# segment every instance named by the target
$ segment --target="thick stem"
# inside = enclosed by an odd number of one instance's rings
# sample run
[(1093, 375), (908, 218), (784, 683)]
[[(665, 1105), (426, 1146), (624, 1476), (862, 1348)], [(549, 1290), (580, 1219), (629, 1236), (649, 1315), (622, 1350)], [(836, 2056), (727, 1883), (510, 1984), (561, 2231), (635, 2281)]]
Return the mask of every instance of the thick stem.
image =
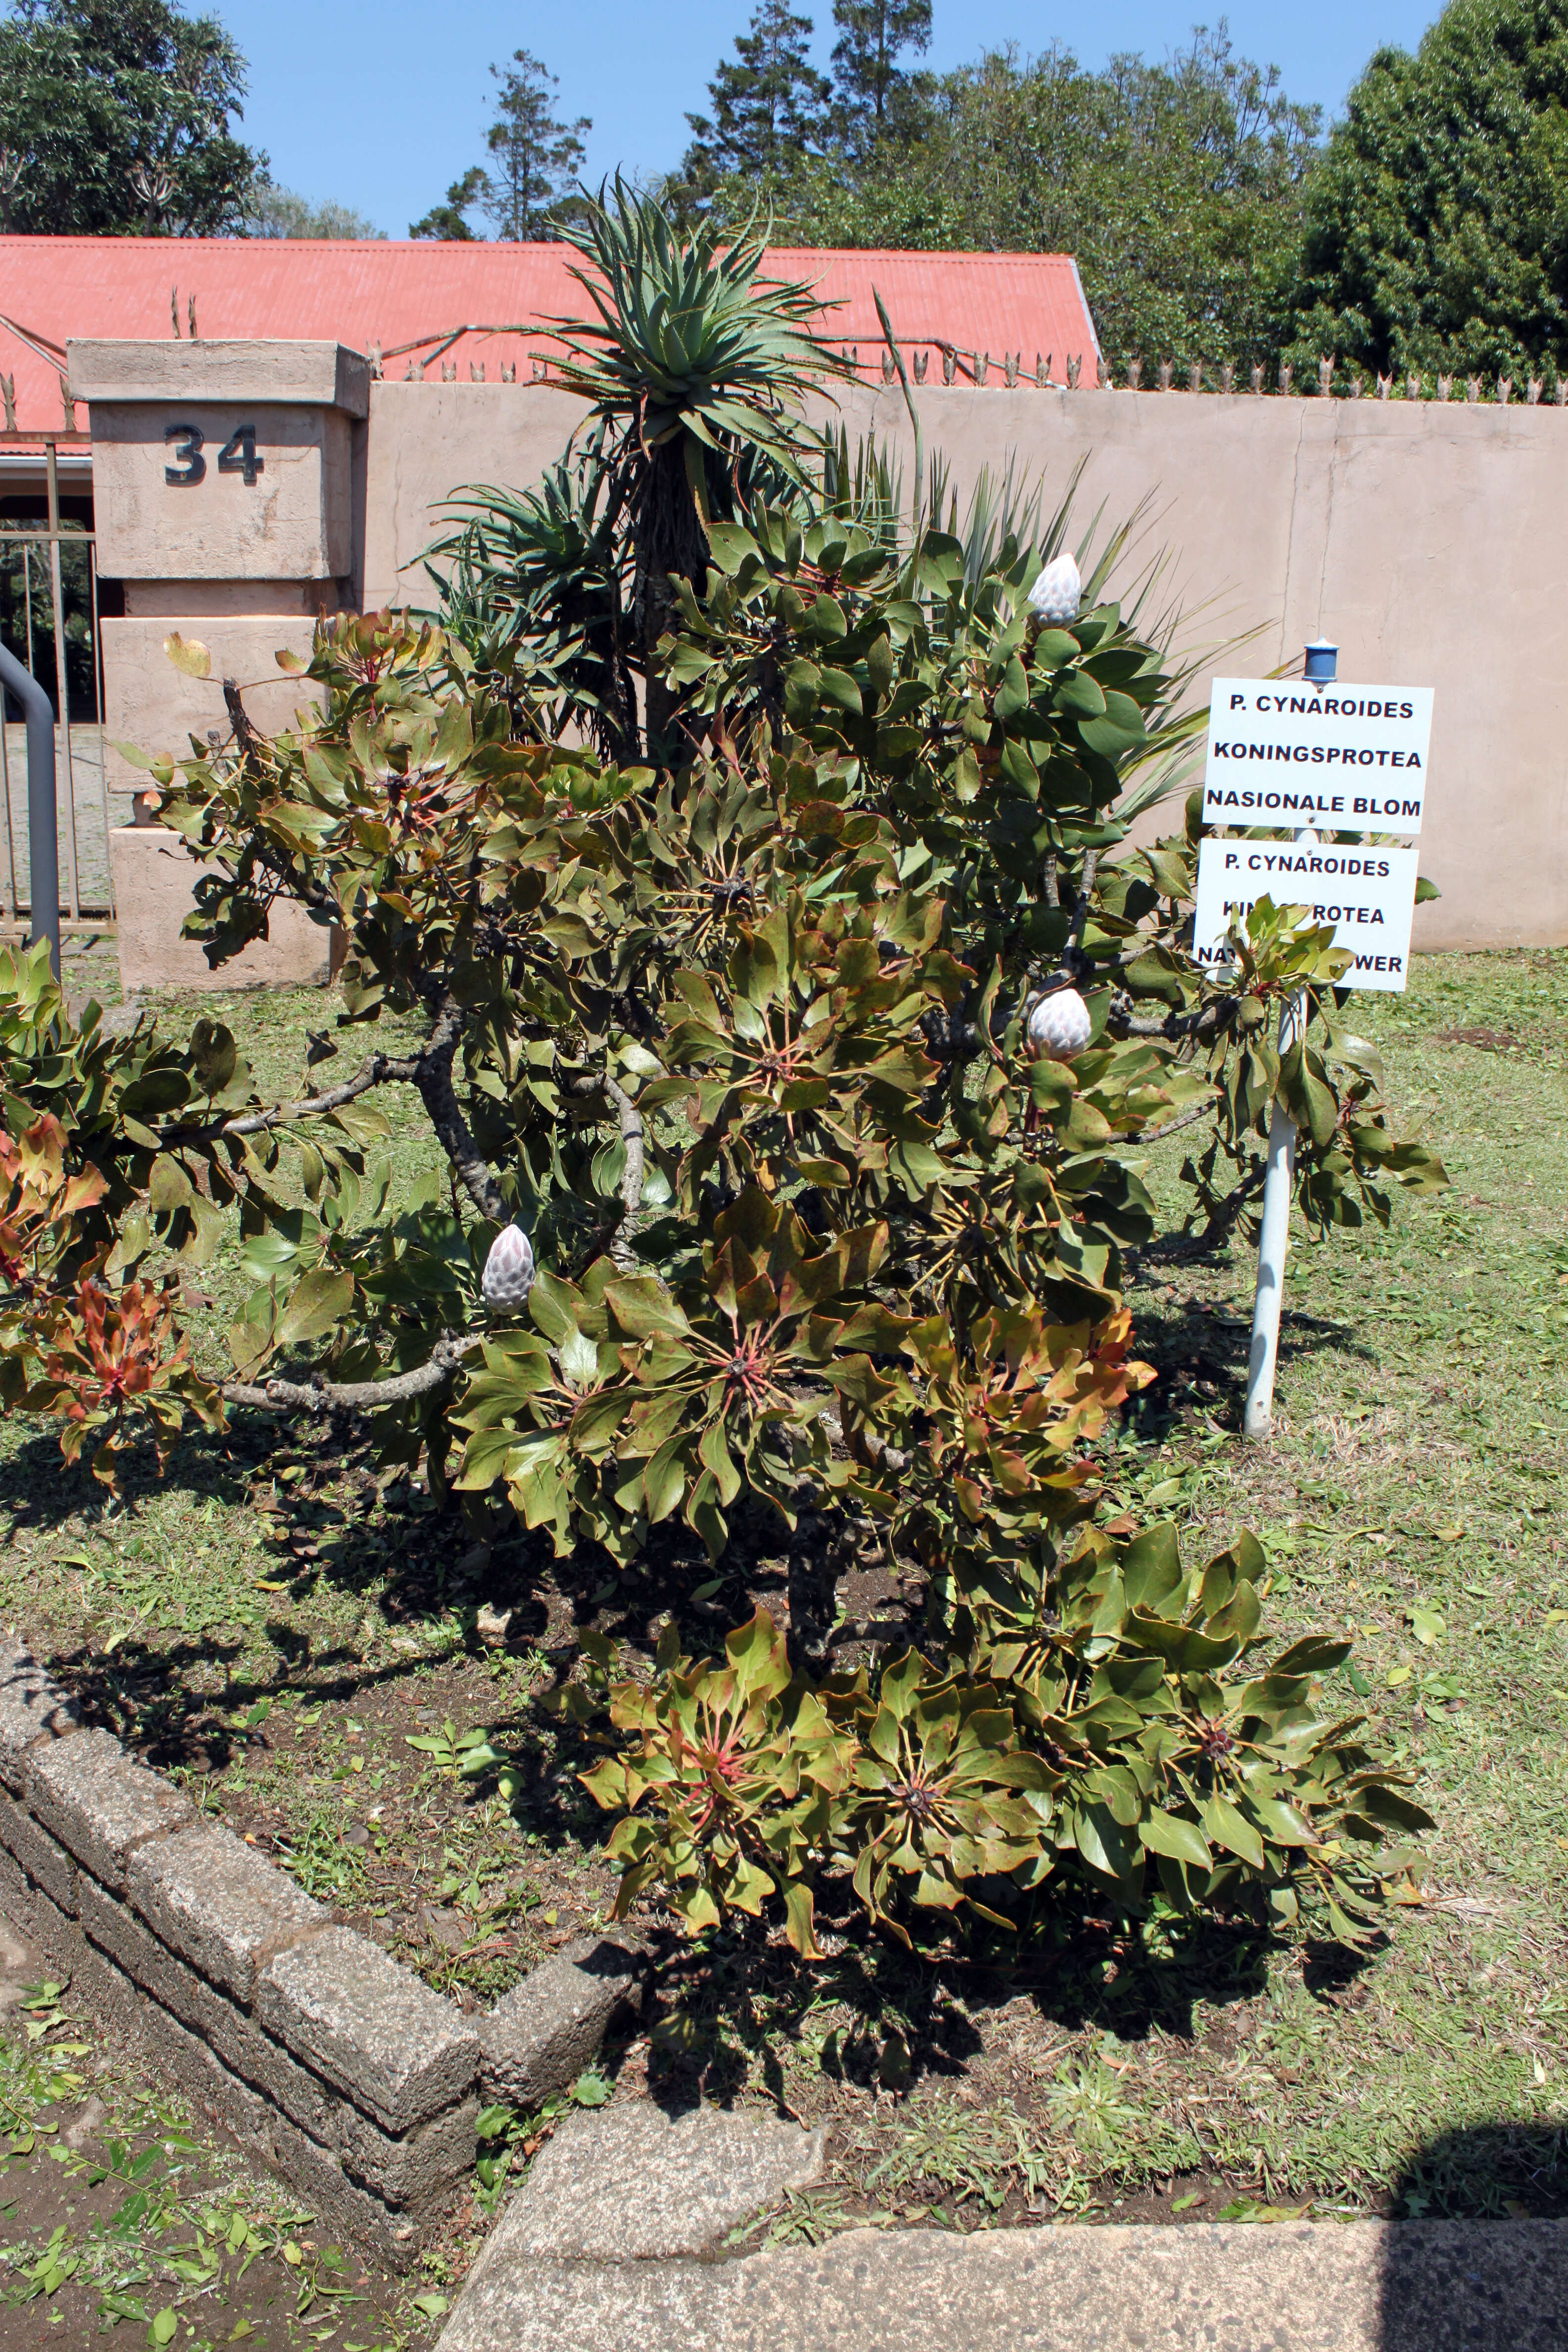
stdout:
[(330, 1113), (384, 1083), (414, 1082), (418, 1066), (415, 1058), (395, 1058), (378, 1054), (371, 1056), (351, 1078), (315, 1096), (197, 1128), (180, 1128), (166, 1131), (163, 1140), (166, 1147), (221, 1136), (241, 1138), (267, 1132), (306, 1118)]
[(573, 1082), (569, 1091), (577, 1098), (604, 1095), (616, 1112), (626, 1153), (620, 1185), (620, 1201), (612, 1216), (595, 1235), (588, 1262), (606, 1249), (619, 1270), (628, 1274), (638, 1270), (632, 1241), (646, 1172), (646, 1142), (642, 1118), (634, 1101), (607, 1073), (600, 1076), (584, 1077)]
[(1064, 966), (1068, 963), (1074, 951), (1080, 950), (1097, 874), (1099, 852), (1091, 847), (1085, 854), (1069, 931), (1067, 950), (1063, 958)]
[(365, 1414), (434, 1393), (448, 1383), (466, 1355), (479, 1345), (484, 1334), (476, 1332), (455, 1341), (445, 1338), (437, 1341), (428, 1362), (408, 1372), (381, 1381), (338, 1383), (318, 1380), (304, 1383), (278, 1379), (262, 1383), (228, 1382), (223, 1385), (222, 1393), (227, 1402), (281, 1410)]
[(462, 1033), (462, 1013), (456, 999), (448, 994), (437, 1000), (431, 1039), (414, 1066), (413, 1078), (434, 1129), (466, 1191), (484, 1217), (500, 1225), (508, 1223), (510, 1213), (500, 1184), (484, 1159), (458, 1104), (452, 1078), (452, 1065)]
[(637, 1263), (631, 1239), (640, 1204), (646, 1169), (645, 1136), (642, 1119), (634, 1101), (616, 1082), (606, 1075), (604, 1084), (606, 1096), (616, 1109), (626, 1155), (621, 1181), (622, 1219), (609, 1243), (610, 1253), (623, 1271), (635, 1271)]
[(1178, 1264), (1213, 1253), (1226, 1243), (1246, 1208), (1257, 1199), (1265, 1183), (1265, 1165), (1260, 1163), (1250, 1178), (1245, 1180), (1215, 1210), (1200, 1234), (1147, 1246), (1142, 1254), (1145, 1262)]

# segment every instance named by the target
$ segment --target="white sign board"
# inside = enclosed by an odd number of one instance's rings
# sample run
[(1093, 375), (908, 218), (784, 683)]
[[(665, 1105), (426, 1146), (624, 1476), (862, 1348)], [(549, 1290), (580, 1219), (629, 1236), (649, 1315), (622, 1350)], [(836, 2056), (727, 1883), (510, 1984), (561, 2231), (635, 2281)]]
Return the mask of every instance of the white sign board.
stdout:
[(1434, 689), (1338, 684), (1313, 687), (1300, 680), (1215, 678), (1212, 688), (1203, 811), (1204, 824), (1243, 828), (1266, 824), (1415, 835), (1421, 830), (1428, 761)]
[(1406, 988), (1418, 855), (1415, 849), (1205, 838), (1201, 844), (1195, 908), (1194, 955), (1210, 970), (1224, 971), (1231, 961), (1226, 939), (1232, 921), (1267, 894), (1277, 907), (1306, 906), (1316, 924), (1334, 923), (1334, 946), (1352, 951), (1354, 961), (1337, 984), (1348, 988), (1402, 992)]

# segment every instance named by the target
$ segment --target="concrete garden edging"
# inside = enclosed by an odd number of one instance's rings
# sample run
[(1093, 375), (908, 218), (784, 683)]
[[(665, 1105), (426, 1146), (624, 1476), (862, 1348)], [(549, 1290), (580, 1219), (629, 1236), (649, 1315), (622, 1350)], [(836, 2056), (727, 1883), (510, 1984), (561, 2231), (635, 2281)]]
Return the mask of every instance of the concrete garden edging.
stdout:
[(128, 1755), (109, 1732), (82, 1727), (79, 1710), (13, 1635), (0, 1635), (0, 1910), (75, 1984), (101, 2026), (144, 2050), (195, 2107), (292, 2188), (334, 2229), (395, 2263), (406, 2263), (474, 2158), (480, 2098), (527, 2105), (568, 2084), (594, 2055), (615, 2012), (639, 1996), (641, 1956), (607, 1939), (584, 1938), (548, 1959), (485, 2015), (471, 2019), (313, 1899), (232, 1832), (203, 1818), (182, 1790)]
[(1074, 2225), (976, 2230), (849, 2228), (818, 2244), (779, 2244), (726, 2257), (727, 2240), (738, 2225), (820, 2176), (823, 2136), (744, 2111), (697, 2110), (676, 2118), (642, 2100), (567, 2118), (512, 2196), (458, 2298), (436, 2352), (1559, 2352), (1568, 2338), (1568, 2223), (1561, 2221)]

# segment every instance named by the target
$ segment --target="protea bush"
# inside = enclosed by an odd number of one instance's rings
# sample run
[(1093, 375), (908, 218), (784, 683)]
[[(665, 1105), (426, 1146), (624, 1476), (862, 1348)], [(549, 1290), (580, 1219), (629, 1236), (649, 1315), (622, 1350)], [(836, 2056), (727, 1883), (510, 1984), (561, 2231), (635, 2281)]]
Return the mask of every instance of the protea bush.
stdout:
[[(1172, 618), (1118, 585), (1127, 539), (1069, 543), (1070, 507), (947, 529), (906, 503), (886, 457), (812, 436), (796, 395), (834, 363), (812, 341), (805, 289), (763, 288), (758, 244), (682, 249), (652, 207), (620, 192), (584, 231), (595, 322), (575, 337), (585, 434), (542, 488), (469, 496), (447, 608), (323, 621), (310, 669), (326, 700), (319, 720), (264, 739), (232, 688), (225, 749), (147, 756), (169, 823), (212, 865), (189, 928), (220, 966), (288, 897), (349, 932), (339, 1026), (349, 1075), (288, 1106), (262, 1103), (226, 1032), (201, 1021), (185, 1045), (71, 1023), (41, 959), (0, 969), (0, 1040), (13, 1134), (1, 1345), (7, 1402), (125, 1444), (136, 1413), (302, 1412), (358, 1422), (480, 1524), (529, 1530), (536, 1561), (589, 1552), (612, 1574), (692, 1552), (743, 1577), (767, 1523), (837, 1529), (839, 1558), (875, 1550), (923, 1593), (912, 1635), (835, 1675), (811, 1623), (755, 1613), (710, 1654), (687, 1654), (672, 1617), (648, 1677), (626, 1680), (600, 1636), (565, 1703), (609, 1726), (591, 1790), (612, 1815), (625, 1903), (658, 1894), (697, 1927), (732, 1909), (776, 1916), (806, 1955), (825, 1880), (899, 1935), (961, 1908), (1016, 1928), (1071, 1886), (1131, 1906), (1310, 1907), (1334, 1933), (1360, 1934), (1424, 1818), (1321, 1689), (1344, 1643), (1268, 1640), (1264, 1556), (1248, 1538), (1203, 1567), (1184, 1566), (1170, 1527), (1111, 1535), (1096, 1514), (1095, 1443), (1147, 1379), (1123, 1293), (1126, 1254), (1154, 1236), (1143, 1155), (1161, 1133), (1190, 1129), (1193, 1212), (1214, 1239), (1246, 1225), (1276, 1098), (1300, 1120), (1299, 1202), (1319, 1227), (1388, 1215), (1386, 1181), (1440, 1181), (1436, 1162), (1391, 1132), (1371, 1051), (1341, 1026), (1328, 935), (1267, 908), (1227, 979), (1208, 978), (1190, 955), (1195, 820), (1133, 850), (1128, 824), (1179, 780), (1186, 739)], [(194, 1364), (163, 1270), (201, 1259), (237, 1215), (258, 1277), (223, 1366)], [(386, 1212), (388, 1115), (423, 1117), (451, 1169), (450, 1194)], [(1305, 991), (1306, 1037), (1280, 1061), (1273, 1008)], [(416, 1051), (377, 1046), (384, 1011), (417, 1019)]]

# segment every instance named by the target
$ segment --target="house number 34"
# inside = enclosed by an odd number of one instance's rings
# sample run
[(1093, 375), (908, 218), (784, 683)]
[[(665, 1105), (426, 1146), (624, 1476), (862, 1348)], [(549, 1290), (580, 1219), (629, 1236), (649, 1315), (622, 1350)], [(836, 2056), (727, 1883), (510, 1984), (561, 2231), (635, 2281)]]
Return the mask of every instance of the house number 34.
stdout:
[[(205, 436), (199, 428), (188, 424), (174, 423), (164, 428), (164, 442), (174, 444), (174, 455), (181, 463), (165, 467), (165, 482), (173, 486), (194, 487), (205, 478)], [(218, 473), (239, 473), (247, 486), (254, 484), (265, 463), (256, 453), (256, 429), (253, 424), (239, 425), (218, 453), (216, 461)]]

